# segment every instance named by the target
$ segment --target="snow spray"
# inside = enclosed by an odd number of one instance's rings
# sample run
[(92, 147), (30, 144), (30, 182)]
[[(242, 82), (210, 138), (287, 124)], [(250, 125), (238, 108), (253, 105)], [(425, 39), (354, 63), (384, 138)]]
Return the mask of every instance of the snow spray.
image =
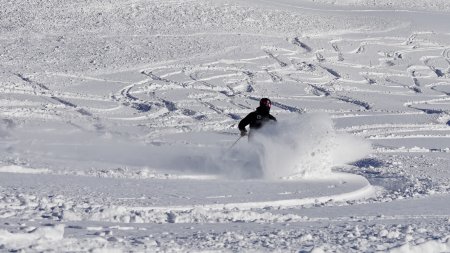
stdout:
[(234, 154), (234, 158), (246, 162), (248, 166), (243, 166), (241, 170), (250, 170), (246, 173), (253, 173), (253, 176), (258, 177), (258, 172), (266, 179), (295, 178), (313, 178), (331, 174), (331, 169), (335, 166), (346, 164), (363, 158), (371, 152), (371, 145), (368, 141), (349, 134), (336, 132), (331, 118), (325, 114), (304, 114), (285, 120), (281, 120), (275, 124), (270, 124), (255, 132), (252, 139), (248, 144), (240, 146), (238, 151)]
[[(231, 179), (273, 179), (303, 177), (315, 177), (330, 176), (332, 167), (361, 159), (370, 153), (370, 143), (360, 138), (346, 134), (339, 133), (334, 130), (331, 118), (325, 114), (305, 114), (296, 116), (289, 115), (290, 119), (281, 119), (275, 124), (267, 125), (252, 134), (252, 140), (248, 141), (243, 137), (231, 150), (228, 145), (220, 147), (212, 145), (200, 146), (172, 143), (165, 145), (148, 145), (124, 138), (114, 137), (108, 135), (75, 130), (68, 136), (66, 131), (43, 131), (37, 135), (32, 126), (19, 130), (14, 128), (13, 123), (5, 121), (0, 122), (0, 138), (10, 138), (7, 136), (17, 136), (26, 141), (20, 141), (12, 145), (0, 147), (6, 155), (12, 150), (19, 152), (28, 152), (28, 158), (37, 166), (49, 166), (47, 159), (51, 159), (51, 164), (56, 168), (67, 167), (80, 169), (121, 167), (134, 168), (149, 167), (161, 173), (216, 175)], [(32, 135), (33, 143), (28, 144)]]

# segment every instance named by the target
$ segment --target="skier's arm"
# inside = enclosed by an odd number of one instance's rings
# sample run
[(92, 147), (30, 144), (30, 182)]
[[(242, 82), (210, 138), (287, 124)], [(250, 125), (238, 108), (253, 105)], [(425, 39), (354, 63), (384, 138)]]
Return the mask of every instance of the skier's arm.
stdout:
[(269, 118), (274, 121), (277, 121), (277, 119), (273, 116), (269, 114)]
[(238, 127), (241, 132), (247, 132), (246, 127), (246, 126), (250, 124), (252, 120), (252, 113), (249, 114), (243, 119), (239, 122)]

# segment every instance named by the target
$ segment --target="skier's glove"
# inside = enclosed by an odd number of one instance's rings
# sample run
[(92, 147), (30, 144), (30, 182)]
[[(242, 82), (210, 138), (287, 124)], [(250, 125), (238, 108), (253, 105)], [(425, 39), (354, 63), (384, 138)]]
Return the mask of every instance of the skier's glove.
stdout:
[(241, 137), (243, 137), (247, 135), (247, 132), (245, 131), (241, 131), (240, 133)]

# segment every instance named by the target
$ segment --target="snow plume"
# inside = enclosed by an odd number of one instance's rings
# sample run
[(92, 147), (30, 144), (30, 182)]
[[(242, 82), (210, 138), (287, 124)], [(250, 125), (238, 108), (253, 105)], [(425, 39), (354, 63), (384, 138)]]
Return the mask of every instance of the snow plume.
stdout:
[[(301, 115), (291, 119), (285, 120), (281, 120), (275, 124), (271, 124), (267, 125), (262, 129), (255, 133), (251, 141), (247, 144), (239, 147), (238, 159), (244, 160), (244, 155), (249, 159), (257, 160), (255, 163), (247, 162), (250, 164), (257, 164), (261, 171), (263, 177), (267, 179), (273, 179), (293, 177), (319, 177), (330, 173), (333, 166), (349, 163), (362, 158), (369, 154), (371, 150), (371, 146), (369, 142), (351, 135), (338, 133), (334, 130), (332, 120), (328, 115), (322, 114), (312, 114), (308, 115)], [(253, 167), (249, 169), (255, 172), (259, 170)]]
[(10, 132), (13, 127), (14, 129), (15, 124), (12, 120), (8, 119), (1, 119), (0, 122), (0, 138), (6, 137), (10, 135)]

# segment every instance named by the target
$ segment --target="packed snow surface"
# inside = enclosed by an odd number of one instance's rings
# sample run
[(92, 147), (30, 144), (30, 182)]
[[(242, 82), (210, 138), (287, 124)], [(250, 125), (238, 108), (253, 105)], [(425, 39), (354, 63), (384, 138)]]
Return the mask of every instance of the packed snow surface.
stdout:
[[(396, 1), (392, 0), (252, 0), (212, 1), (206, 0), (140, 1), (78, 0), (2, 2), (0, 12), (0, 250), (10, 252), (212, 252), (445, 252), (450, 250), (450, 34), (448, 30), (450, 4), (443, 0)], [(257, 107), (261, 97), (269, 97), (273, 103), (271, 111), (278, 121), (256, 132), (250, 140), (240, 137), (236, 124)]]

